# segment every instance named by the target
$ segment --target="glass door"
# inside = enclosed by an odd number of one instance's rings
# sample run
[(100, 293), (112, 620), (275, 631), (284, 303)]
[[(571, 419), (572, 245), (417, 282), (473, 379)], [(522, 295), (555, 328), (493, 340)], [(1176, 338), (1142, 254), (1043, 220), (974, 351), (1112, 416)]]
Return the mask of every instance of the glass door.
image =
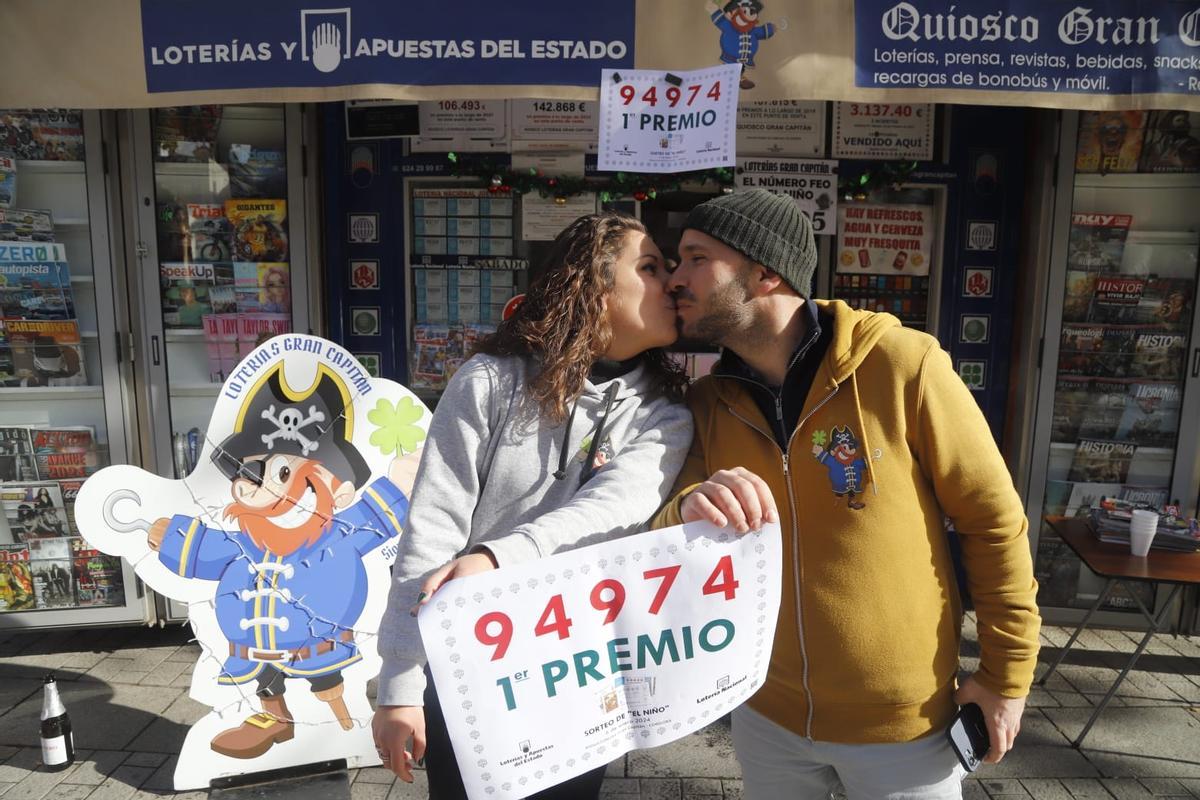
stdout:
[(220, 386), (246, 354), (267, 338), (294, 330), (308, 330), (304, 213), (298, 107), (279, 105), (209, 106), (157, 108), (135, 116), (133, 127), (135, 182), (140, 197), (138, 227), (144, 356), (151, 385), (149, 395), (157, 472), (170, 477), (184, 477), (195, 465)]
[(122, 363), (118, 340), (128, 335), (111, 255), (109, 232), (111, 227), (101, 114), (67, 109), (0, 110), (0, 628), (91, 624), (142, 619), (147, 614), (131, 567), (119, 559), (92, 551), (78, 535), (73, 503), (84, 479), (105, 465), (128, 461), (122, 380), (129, 367)]
[[(1200, 160), (1182, 156), (1200, 153), (1200, 121), (1185, 113), (1179, 130), (1175, 112), (1107, 112), (1065, 116), (1063, 160), (1074, 173), (1059, 179), (1062, 208), (1057, 217), (1041, 385), (1030, 515), (1032, 521), (1048, 515), (1083, 516), (1105, 496), (1157, 506), (1191, 500), (1191, 464), (1196, 458), (1196, 436), (1187, 434), (1198, 398), (1188, 384), (1196, 302), (1200, 221), (1195, 212), (1200, 203)], [(1043, 523), (1036, 550), (1039, 604), (1051, 607), (1087, 607), (1095, 602), (1104, 581), (1081, 567), (1068, 548)], [(1116, 595), (1106, 602), (1109, 609), (1132, 609), (1133, 597)], [(1153, 602), (1148, 589), (1142, 600)]]
[(947, 190), (945, 186), (909, 184), (895, 189), (878, 190), (860, 200), (841, 202), (838, 208), (837, 249), (834, 257), (831, 298), (845, 300), (851, 307), (893, 314), (906, 326), (936, 334), (938, 327), (938, 305)]

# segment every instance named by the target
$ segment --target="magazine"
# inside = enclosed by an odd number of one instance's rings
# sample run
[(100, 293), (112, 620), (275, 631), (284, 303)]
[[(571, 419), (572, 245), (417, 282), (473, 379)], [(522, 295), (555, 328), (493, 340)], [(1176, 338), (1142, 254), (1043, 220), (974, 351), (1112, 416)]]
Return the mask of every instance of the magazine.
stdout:
[(1090, 314), (1096, 287), (1097, 273), (1088, 270), (1072, 269), (1067, 272), (1063, 311), (1063, 322), (1085, 322), (1092, 321)]
[(1088, 112), (1084, 111), (1080, 115), (1076, 164), (1076, 171), (1083, 173), (1129, 173), (1137, 171), (1143, 143), (1146, 120), (1146, 111), (1114, 111)]
[(60, 487), (52, 482), (0, 484), (0, 502), (9, 530), (18, 542), (24, 542), (34, 538), (67, 536), (70, 529), (65, 517), (65, 511)]
[(288, 260), (287, 215), (287, 200), (277, 199), (232, 199), (225, 202), (226, 215), (233, 228), (234, 260), (262, 262), (283, 262)]
[(1135, 340), (1136, 356), (1131, 366), (1131, 375), (1158, 380), (1181, 380), (1183, 376), (1187, 336), (1182, 333), (1173, 333), (1158, 329), (1138, 333)]
[(41, 319), (62, 320), (74, 318), (75, 314), (69, 267), (67, 263), (64, 245), (55, 243), (0, 242), (0, 317), (11, 319)]
[(1068, 247), (1068, 267), (1096, 272), (1116, 271), (1120, 269), (1124, 247), (1132, 221), (1132, 215), (1120, 214), (1072, 213)]
[(1073, 375), (1060, 375), (1057, 381), (1052, 420), (1052, 442), (1074, 443), (1077, 438), (1114, 438), (1120, 419), (1126, 407), (1129, 389), (1129, 382)]
[(8, 154), (0, 154), (0, 209), (11, 209), (17, 204), (17, 171), (15, 158)]
[(76, 539), (73, 543), (78, 545), (73, 554), (74, 576), (77, 604), (82, 607), (91, 607), (120, 605), (124, 603), (123, 576), (120, 559), (88, 548), (83, 540)]
[(238, 324), (238, 353), (243, 356), (248, 354), (259, 345), (271, 338), (278, 335), (290, 332), (290, 314), (255, 313), (239, 314), (237, 316)]
[(58, 109), (10, 109), (0, 112), (0, 150), (9, 150), (16, 159), (25, 160), (81, 161), (84, 157), (82, 115), (78, 110)]
[(214, 286), (231, 286), (233, 282), (232, 264), (163, 262), (160, 266), (161, 286), (164, 322), (167, 328), (180, 329), (201, 329), (202, 316), (213, 311), (208, 294)]
[(1091, 380), (1085, 404), (1081, 410), (1075, 438), (1102, 439), (1114, 439), (1122, 415), (1125, 409), (1128, 392), (1128, 384), (1101, 379)]
[(1150, 112), (1147, 118), (1139, 171), (1147, 173), (1175, 173), (1200, 171), (1200, 113), (1175, 110), (1160, 110)]
[(1070, 517), (1084, 517), (1106, 497), (1116, 496), (1121, 490), (1123, 484), (1112, 482), (1107, 483), (1089, 482), (1079, 482), (1070, 485), (1071, 491), (1065, 507), (1064, 515)]
[(0, 386), (71, 386), (87, 384), (81, 341), (76, 320), (0, 320)]
[(156, 207), (156, 227), (158, 247), (158, 257), (161, 262), (176, 262), (191, 260), (190, 233), (186, 206), (171, 202), (159, 202)]
[(416, 325), (413, 331), (413, 359), (412, 374), (413, 388), (440, 389), (444, 388), (446, 379), (445, 374), (447, 351), (449, 343), (449, 327), (442, 325)]
[(156, 161), (206, 162), (216, 159), (215, 145), (223, 111), (220, 105), (201, 105), (186, 107), (166, 107), (153, 110), (155, 152), (154, 156)]
[(1140, 323), (1160, 325), (1169, 329), (1184, 329), (1191, 324), (1192, 300), (1194, 293), (1194, 280), (1182, 278), (1168, 278), (1151, 275), (1147, 280), (1147, 284), (1139, 307), (1136, 321)]
[(54, 242), (55, 237), (51, 211), (13, 208), (9, 209), (0, 208), (0, 241), (41, 242)]
[(34, 481), (38, 479), (36, 463), (33, 452), (33, 448), (28, 428), (24, 427), (0, 427), (0, 481)]
[(236, 262), (234, 266), (237, 301), (237, 312), (291, 313), (290, 289), (290, 276), (288, 263), (280, 262)]
[(85, 158), (82, 114), (79, 110), (59, 109), (39, 109), (34, 118), (34, 129), (33, 136), (36, 146), (36, 160), (69, 161), (81, 161)]
[(15, 544), (0, 544), (0, 613), (33, 609), (35, 605), (34, 585), (29, 566), (29, 556), (28, 547), (23, 543)]
[(220, 204), (206, 204), (192, 203), (187, 205), (187, 218), (191, 260), (211, 262), (231, 260), (232, 227), (225, 215), (224, 206)]
[(209, 380), (216, 383), (223, 382), (233, 371), (240, 360), (238, 345), (239, 322), (236, 314), (205, 314), (202, 319), (209, 367)]
[(75, 504), (78, 494), (82, 487), (83, 479), (69, 479), (58, 481), (64, 504), (64, 509), (71, 535), (80, 536), (75, 515)]
[(1067, 506), (1073, 489), (1074, 484), (1068, 481), (1051, 480), (1047, 481), (1043, 505), (1043, 512), (1045, 516), (1054, 516), (1065, 515)]
[(287, 193), (286, 155), (283, 150), (256, 148), (246, 144), (231, 144), (229, 151), (228, 165), (231, 195), (236, 198), (246, 198), (282, 196)]
[(99, 467), (93, 428), (85, 426), (49, 428), (31, 428), (30, 432), (40, 480), (57, 480), (69, 478), (84, 478), (95, 472)]
[(33, 578), (36, 608), (43, 609), (72, 607), (76, 605), (74, 587), (71, 540), (67, 537), (35, 539), (29, 541), (29, 563)]
[(1099, 324), (1086, 325), (1063, 325), (1059, 358), (1059, 374), (1070, 376), (1094, 376), (1108, 378), (1121, 378), (1129, 376), (1134, 358), (1137, 328)]
[(1114, 433), (1113, 438), (1142, 446), (1174, 448), (1180, 420), (1182, 391), (1178, 384), (1164, 383), (1132, 383), (1125, 398), (1125, 404)]
[(1091, 439), (1079, 439), (1076, 445), (1074, 456), (1067, 479), (1074, 482), (1093, 483), (1101, 482), (1123, 484), (1127, 479), (1129, 468), (1138, 447), (1132, 443)]

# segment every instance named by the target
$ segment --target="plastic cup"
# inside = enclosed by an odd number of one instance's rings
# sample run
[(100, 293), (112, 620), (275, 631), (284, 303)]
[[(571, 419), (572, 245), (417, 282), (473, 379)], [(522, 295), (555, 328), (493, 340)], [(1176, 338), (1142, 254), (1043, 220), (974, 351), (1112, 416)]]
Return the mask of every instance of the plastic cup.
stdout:
[(1133, 510), (1130, 528), (1130, 545), (1132, 556), (1143, 557), (1147, 555), (1157, 530), (1160, 515), (1153, 511), (1141, 509)]

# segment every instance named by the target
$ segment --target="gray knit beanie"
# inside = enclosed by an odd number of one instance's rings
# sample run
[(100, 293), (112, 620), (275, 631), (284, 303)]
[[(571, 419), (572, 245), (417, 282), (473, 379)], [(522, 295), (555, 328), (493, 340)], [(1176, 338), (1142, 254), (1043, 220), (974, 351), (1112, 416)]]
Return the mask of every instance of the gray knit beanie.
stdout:
[(692, 208), (683, 226), (684, 230), (695, 229), (724, 243), (778, 274), (802, 296), (809, 297), (817, 259), (817, 252), (811, 222), (799, 209), (792, 198), (763, 189), (753, 189), (720, 196)]

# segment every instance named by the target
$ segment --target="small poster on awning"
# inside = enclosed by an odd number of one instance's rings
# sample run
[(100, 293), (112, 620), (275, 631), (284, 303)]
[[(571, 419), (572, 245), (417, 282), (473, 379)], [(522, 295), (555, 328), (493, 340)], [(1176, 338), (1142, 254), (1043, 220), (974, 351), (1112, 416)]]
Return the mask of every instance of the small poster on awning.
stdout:
[(855, 203), (838, 209), (838, 258), (836, 268), (838, 273), (929, 275), (935, 214), (933, 206), (920, 205)]
[(835, 104), (834, 122), (833, 155), (838, 158), (921, 160), (930, 160), (933, 154), (934, 107), (930, 104), (865, 103), (839, 102)]
[(601, 171), (684, 172), (734, 165), (740, 66), (733, 64), (699, 70), (673, 73), (656, 70), (603, 70), (601, 81), (601, 109), (598, 167)]
[(738, 159), (735, 191), (756, 188), (762, 188), (791, 196), (812, 222), (814, 231), (817, 235), (834, 235), (833, 223), (837, 218), (837, 178), (838, 162), (834, 160), (748, 157)]
[(825, 102), (796, 100), (748, 100), (738, 104), (737, 149), (738, 155), (759, 155), (809, 157), (822, 155), (825, 147)]

